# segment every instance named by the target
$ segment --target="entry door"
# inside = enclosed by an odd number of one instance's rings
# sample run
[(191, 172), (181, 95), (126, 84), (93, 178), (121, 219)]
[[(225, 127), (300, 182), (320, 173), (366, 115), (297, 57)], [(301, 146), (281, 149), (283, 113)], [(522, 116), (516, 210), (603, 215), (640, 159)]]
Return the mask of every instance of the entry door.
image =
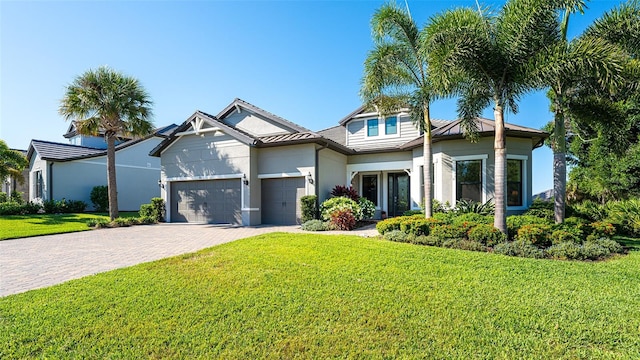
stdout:
[(402, 215), (406, 211), (410, 209), (410, 179), (408, 174), (403, 172), (404, 173), (388, 173), (388, 216), (393, 217)]

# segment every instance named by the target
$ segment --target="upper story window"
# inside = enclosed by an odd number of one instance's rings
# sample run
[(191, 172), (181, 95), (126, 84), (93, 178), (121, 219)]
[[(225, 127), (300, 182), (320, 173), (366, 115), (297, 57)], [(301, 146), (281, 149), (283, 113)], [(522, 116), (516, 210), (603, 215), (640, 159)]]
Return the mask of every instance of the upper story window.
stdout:
[(370, 119), (368, 120), (367, 121), (367, 136), (378, 136), (379, 132), (378, 131), (378, 119)]
[(393, 116), (382, 119), (370, 119), (366, 120), (366, 137), (389, 136), (398, 136), (398, 116)]
[(397, 134), (397, 117), (393, 116), (395, 117), (389, 117), (385, 119), (385, 134), (388, 135)]

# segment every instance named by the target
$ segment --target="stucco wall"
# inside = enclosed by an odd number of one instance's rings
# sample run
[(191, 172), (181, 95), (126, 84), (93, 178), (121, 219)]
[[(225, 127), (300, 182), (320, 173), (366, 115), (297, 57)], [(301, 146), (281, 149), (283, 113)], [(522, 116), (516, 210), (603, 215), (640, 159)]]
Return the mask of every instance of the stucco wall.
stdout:
[(331, 190), (337, 185), (345, 185), (346, 173), (347, 156), (344, 155), (329, 149), (321, 149), (318, 154), (319, 172), (317, 181), (318, 187), (318, 201), (321, 203), (328, 198)]

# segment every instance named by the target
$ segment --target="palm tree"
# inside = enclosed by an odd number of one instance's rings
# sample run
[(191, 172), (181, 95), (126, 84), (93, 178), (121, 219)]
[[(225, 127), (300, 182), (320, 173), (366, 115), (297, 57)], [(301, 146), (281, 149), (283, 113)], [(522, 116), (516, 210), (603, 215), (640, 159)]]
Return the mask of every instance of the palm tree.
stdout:
[(22, 171), (28, 166), (28, 162), (25, 156), (20, 152), (15, 150), (11, 150), (3, 140), (0, 140), (0, 181), (4, 181), (7, 177), (12, 176), (22, 181)]
[[(573, 96), (577, 89), (589, 82), (593, 83), (602, 88), (614, 89), (620, 82), (626, 59), (621, 49), (601, 36), (591, 35), (598, 29), (593, 29), (598, 23), (594, 24), (581, 36), (567, 41), (567, 31), (571, 10), (566, 8), (557, 39), (533, 60), (532, 75), (539, 86), (550, 88), (549, 95), (554, 113), (554, 127), (551, 147), (554, 153), (553, 169), (554, 183), (554, 215), (556, 223), (564, 222), (566, 195), (566, 154), (567, 150), (566, 141), (566, 124), (570, 121), (568, 99)], [(604, 19), (610, 18), (609, 14), (605, 15)], [(577, 9), (582, 10), (582, 3)]]
[(568, 6), (565, 1), (539, 0), (509, 0), (498, 13), (485, 9), (460, 8), (447, 11), (432, 18), (424, 41), (428, 49), (432, 81), (458, 97), (458, 112), (468, 136), (474, 137), (477, 130), (474, 120), (486, 107), (493, 105), (495, 125), (494, 151), (495, 155), (494, 189), (495, 213), (494, 226), (506, 234), (506, 137), (504, 123), (504, 111), (518, 112), (518, 99), (536, 85), (530, 79), (530, 59), (543, 50), (549, 44), (557, 40), (558, 32), (557, 8)]
[(152, 115), (151, 108), (152, 103), (147, 93), (137, 79), (129, 77), (107, 67), (101, 67), (96, 70), (90, 70), (79, 76), (67, 87), (65, 95), (61, 102), (59, 112), (65, 119), (74, 121), (78, 133), (88, 135), (98, 135), (103, 132), (107, 143), (107, 175), (109, 206), (109, 215), (112, 220), (118, 217), (117, 187), (116, 180), (115, 151), (115, 141), (120, 135), (143, 136), (152, 132), (153, 124), (150, 119)]
[(424, 164), (423, 168), (424, 182), (424, 193), (425, 217), (429, 218), (432, 214), (432, 151), (431, 122), (429, 108), (433, 93), (427, 71), (427, 65), (425, 52), (421, 45), (420, 39), (424, 30), (420, 30), (408, 12), (389, 2), (376, 11), (371, 21), (374, 43), (374, 47), (368, 54), (366, 59), (360, 94), (365, 103), (375, 106), (379, 112), (383, 114), (398, 110), (403, 107), (409, 107), (412, 121), (424, 132), (423, 151)]

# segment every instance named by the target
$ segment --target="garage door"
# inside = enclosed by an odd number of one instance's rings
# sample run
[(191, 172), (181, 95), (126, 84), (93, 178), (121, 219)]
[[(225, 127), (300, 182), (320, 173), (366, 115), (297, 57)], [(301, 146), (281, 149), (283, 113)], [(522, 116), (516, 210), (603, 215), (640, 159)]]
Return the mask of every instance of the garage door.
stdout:
[(262, 224), (288, 225), (299, 224), (301, 220), (301, 213), (300, 198), (305, 195), (305, 177), (293, 177), (291, 178), (267, 179), (262, 179), (261, 197), (262, 215)]
[(218, 223), (241, 224), (242, 220), (241, 215), (241, 184), (240, 179), (225, 179), (219, 180), (171, 182), (172, 221), (177, 222)]

